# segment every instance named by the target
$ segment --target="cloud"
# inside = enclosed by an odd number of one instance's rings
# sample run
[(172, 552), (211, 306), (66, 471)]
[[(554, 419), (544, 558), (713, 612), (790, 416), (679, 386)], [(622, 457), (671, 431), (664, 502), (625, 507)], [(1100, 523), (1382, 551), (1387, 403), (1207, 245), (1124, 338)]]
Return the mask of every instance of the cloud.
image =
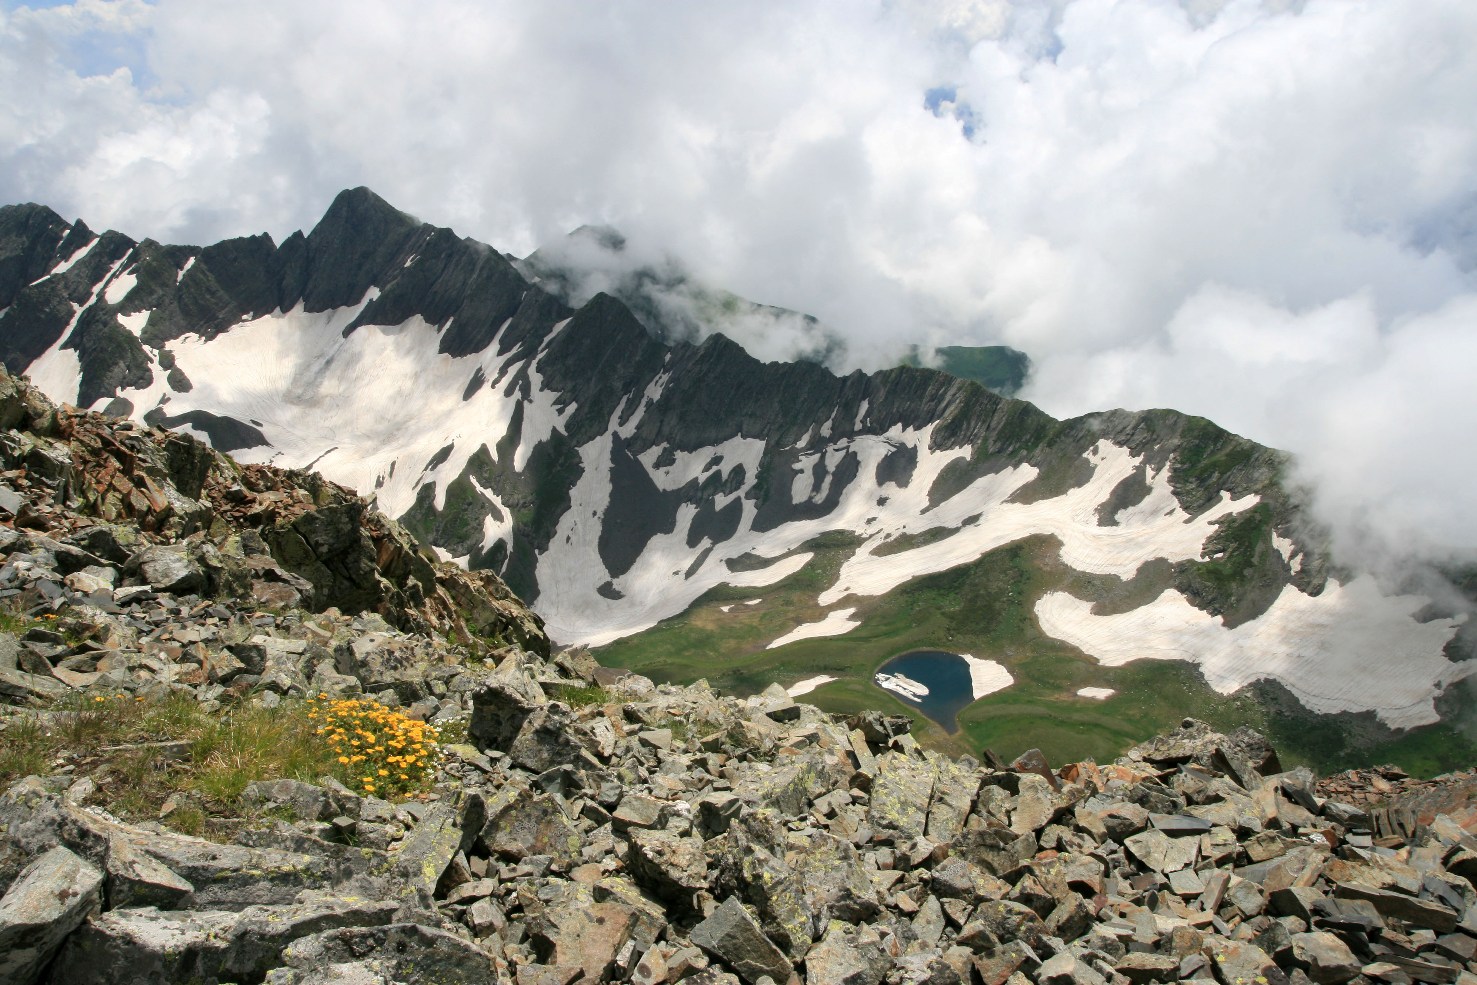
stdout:
[(1352, 543), (1420, 544), (1433, 553), (1477, 554), (1477, 468), (1463, 449), (1462, 423), (1477, 420), (1477, 400), (1460, 370), (1471, 366), (1477, 292), (1477, 8), (1467, 0), (1143, 0), (820, 0), (783, 4), (429, 0), (413, 7), (387, 0), (262, 1), (248, 5), (91, 0), (0, 14), (0, 85), (29, 97), (0, 105), (0, 201), (36, 200), (133, 235), (187, 241), (310, 226), (339, 188), (366, 183), (404, 209), (520, 255), (585, 223), (604, 223), (681, 258), (703, 282), (813, 315), (846, 336), (847, 359), (868, 368), (886, 364), (909, 344), (1007, 343), (1030, 353), (1037, 372), (1027, 395), (1058, 416), (1114, 406), (1177, 406), (1297, 453), (1323, 509)]

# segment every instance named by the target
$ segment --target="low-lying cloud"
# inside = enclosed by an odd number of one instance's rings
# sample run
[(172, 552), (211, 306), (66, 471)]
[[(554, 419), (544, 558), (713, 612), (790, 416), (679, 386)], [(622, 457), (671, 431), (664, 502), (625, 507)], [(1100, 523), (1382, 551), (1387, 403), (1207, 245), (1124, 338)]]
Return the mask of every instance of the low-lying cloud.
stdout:
[(844, 337), (846, 367), (887, 365), (909, 344), (1007, 343), (1029, 353), (1037, 370), (1025, 395), (1059, 416), (1116, 406), (1176, 406), (1293, 452), (1346, 545), (1477, 556), (1477, 467), (1466, 446), (1477, 403), (1477, 177), (1477, 6), (1466, 0), (1151, 0), (888, 0), (778, 4), (506, 2), (347, 0), (219, 5), (180, 0), (81, 1), (0, 13), (0, 83), (13, 97), (0, 110), (0, 201), (34, 200), (137, 236), (201, 242), (268, 229), (276, 236), (311, 224), (339, 188), (365, 183), (402, 208), (521, 256), (585, 223), (606, 223), (681, 258), (701, 280), (757, 301), (811, 313)]

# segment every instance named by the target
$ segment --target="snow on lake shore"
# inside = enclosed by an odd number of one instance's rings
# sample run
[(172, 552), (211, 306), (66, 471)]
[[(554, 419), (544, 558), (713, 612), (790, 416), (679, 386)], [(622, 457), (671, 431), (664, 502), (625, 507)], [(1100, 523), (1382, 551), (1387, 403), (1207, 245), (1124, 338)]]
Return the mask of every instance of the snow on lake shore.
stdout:
[(977, 700), (989, 694), (1005, 689), (1014, 683), (1014, 678), (1004, 666), (995, 661), (964, 654), (959, 654), (969, 667), (973, 700)]

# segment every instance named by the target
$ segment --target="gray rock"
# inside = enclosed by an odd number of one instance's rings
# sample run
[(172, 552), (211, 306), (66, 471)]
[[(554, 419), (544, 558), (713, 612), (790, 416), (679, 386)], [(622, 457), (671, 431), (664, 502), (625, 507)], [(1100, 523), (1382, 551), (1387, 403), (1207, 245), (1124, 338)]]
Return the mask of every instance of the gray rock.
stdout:
[(890, 751), (879, 758), (868, 811), (868, 820), (875, 828), (892, 832), (899, 838), (917, 838), (925, 833), (929, 807), (937, 774), (930, 763)]
[(125, 575), (137, 575), (153, 589), (181, 595), (203, 590), (206, 586), (206, 576), (201, 567), (187, 555), (186, 549), (172, 545), (147, 546), (131, 556), (123, 568)]
[(1418, 927), (1425, 927), (1440, 933), (1448, 933), (1456, 927), (1458, 920), (1457, 914), (1445, 906), (1401, 893), (1369, 887), (1354, 883), (1345, 883), (1338, 886), (1335, 894), (1343, 899), (1360, 900), (1370, 903), (1381, 916), (1395, 918)]
[(0, 698), (13, 703), (44, 705), (63, 697), (71, 690), (67, 685), (53, 677), (28, 673), (20, 670), (0, 668)]
[(752, 984), (767, 976), (777, 982), (786, 982), (793, 972), (792, 965), (762, 931), (753, 917), (734, 896), (730, 896), (723, 901), (709, 917), (695, 926), (689, 936), (693, 943), (725, 963), (745, 981)]
[(629, 862), (631, 875), (660, 898), (691, 900), (693, 893), (708, 888), (709, 880), (703, 843), (699, 838), (678, 836), (666, 831), (632, 829), (628, 834), (631, 848)]
[(702, 795), (695, 803), (698, 832), (705, 838), (715, 837), (726, 832), (733, 821), (738, 817), (742, 807), (742, 801), (734, 794), (723, 792), (714, 792)]
[(411, 923), (395, 923), (380, 927), (357, 927), (332, 930), (295, 940), (281, 953), (285, 967), (270, 972), (265, 981), (269, 985), (378, 985), (389, 982), (452, 983), (459, 985), (497, 985), (503, 981), (497, 974), (493, 956), (477, 945), (443, 930)]
[(153, 906), (162, 909), (174, 909), (194, 894), (195, 886), (123, 836), (113, 836), (106, 861), (108, 908)]
[(1194, 839), (1184, 839), (1172, 838), (1157, 829), (1149, 829), (1124, 839), (1125, 848), (1146, 868), (1162, 874), (1166, 874), (1193, 865), (1198, 855), (1198, 841)]
[(13, 516), (19, 512), (22, 506), (26, 504), (26, 499), (7, 484), (0, 483), (0, 510)]
[(603, 898), (597, 901), (594, 890), (586, 885), (566, 883), (539, 900), (542, 905), (526, 918), (527, 932), (538, 946), (546, 964), (579, 969), (587, 981), (605, 981), (623, 953), (630, 949), (633, 941), (650, 943), (660, 931), (662, 924), (651, 920), (624, 898), (602, 892)]
[(1287, 976), (1264, 951), (1250, 943), (1222, 939), (1213, 943), (1210, 948), (1211, 957), (1219, 980), (1226, 983), (1243, 983), (1259, 985), (1287, 985)]
[(66, 541), (116, 565), (125, 564), (135, 552), (141, 542), (140, 534), (136, 528), (119, 524), (101, 523), (83, 528), (67, 537)]
[(248, 784), (242, 793), (242, 799), (249, 804), (285, 809), (291, 813), (291, 819), (313, 821), (330, 819), (341, 811), (341, 805), (335, 803), (325, 788), (295, 780), (282, 779), (269, 781), (259, 781)]
[(291, 906), (254, 906), (238, 911), (203, 910), (170, 912), (147, 908), (113, 910), (96, 916), (70, 936), (58, 954), (51, 973), (52, 981), (75, 985), (140, 985), (220, 978), (230, 981), (264, 974), (281, 963), (281, 950), (298, 938), (337, 927), (359, 927), (388, 923), (399, 905), (393, 901), (373, 901), (308, 894)]
[(982, 828), (971, 830), (966, 830), (954, 844), (955, 854), (981, 867), (990, 873), (1004, 879), (1009, 879), (1019, 872), (1034, 855), (1038, 846), (1035, 837), (1030, 833), (1018, 834), (1006, 828)]
[(437, 803), (432, 805), (403, 842), (394, 856), (394, 869), (419, 895), (423, 903), (428, 905), (442, 876), (461, 847), (462, 835), (456, 811), (445, 803)]
[(1036, 981), (1041, 985), (1106, 985), (1105, 978), (1070, 951), (1063, 951), (1043, 962), (1036, 973)]
[(579, 859), (584, 844), (579, 832), (556, 797), (546, 794), (533, 794), (511, 785), (498, 792), (487, 805), (487, 821), (481, 832), (481, 841), (488, 851), (512, 860), (538, 855), (550, 856), (562, 863), (571, 864)]
[(553, 707), (541, 707), (529, 713), (507, 751), (511, 762), (534, 773), (541, 773), (559, 766), (579, 761), (582, 752), (595, 745), (594, 740), (586, 737), (584, 728), (568, 713)]
[(1168, 982), (1176, 980), (1180, 962), (1174, 955), (1141, 952), (1130, 952), (1113, 961), (1114, 970), (1125, 977), (1133, 985), (1146, 985), (1151, 982)]
[(1034, 949), (1040, 949), (1048, 934), (1044, 921), (1029, 907), (1009, 900), (983, 900), (975, 911), (971, 920), (960, 931), (959, 942), (972, 948), (997, 946), (1013, 941), (1019, 941)]
[[(542, 690), (525, 668), (522, 660), (507, 656), (494, 671), (483, 679), (482, 687), (472, 694), (472, 712), (468, 732), (470, 741), (482, 750), (507, 751), (534, 709), (541, 707), (547, 700)], [(367, 656), (357, 658), (356, 676), (365, 677)]]
[(642, 794), (626, 794), (620, 801), (612, 815), (612, 820), (617, 830), (625, 830), (633, 828), (656, 828), (662, 825), (669, 807), (667, 803)]
[(880, 985), (892, 966), (891, 958), (873, 928), (858, 929), (839, 922), (832, 922), (823, 940), (809, 951), (805, 959), (806, 973), (806, 985)]
[(1311, 979), (1321, 985), (1341, 985), (1361, 973), (1361, 963), (1347, 945), (1334, 934), (1322, 931), (1292, 934), (1291, 954), (1293, 964), (1306, 972)]
[(97, 868), (64, 847), (55, 847), (24, 868), (0, 901), (0, 980), (15, 985), (32, 985), (67, 937), (100, 907), (103, 875)]

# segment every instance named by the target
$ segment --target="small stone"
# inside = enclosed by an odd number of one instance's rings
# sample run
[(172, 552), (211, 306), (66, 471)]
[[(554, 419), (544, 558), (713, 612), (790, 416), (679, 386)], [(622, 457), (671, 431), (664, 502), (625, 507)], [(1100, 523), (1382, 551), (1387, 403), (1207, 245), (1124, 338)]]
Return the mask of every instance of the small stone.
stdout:
[(1341, 985), (1361, 973), (1361, 964), (1347, 945), (1335, 935), (1322, 931), (1293, 934), (1291, 949), (1293, 965), (1304, 970), (1313, 981), (1325, 985)]

